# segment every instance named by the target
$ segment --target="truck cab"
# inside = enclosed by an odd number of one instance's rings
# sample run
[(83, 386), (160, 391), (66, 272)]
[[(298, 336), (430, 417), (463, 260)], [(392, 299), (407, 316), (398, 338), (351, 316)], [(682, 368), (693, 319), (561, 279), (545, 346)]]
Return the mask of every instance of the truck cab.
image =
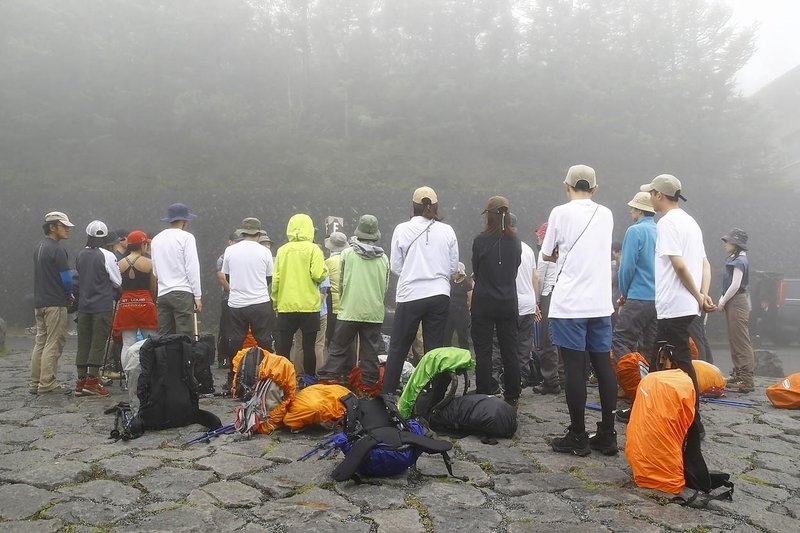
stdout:
[(800, 340), (800, 279), (785, 278), (783, 274), (771, 272), (756, 271), (751, 274), (753, 278), (751, 295), (752, 303), (751, 326), (751, 334), (755, 343), (770, 341), (777, 346), (784, 346), (796, 341)]

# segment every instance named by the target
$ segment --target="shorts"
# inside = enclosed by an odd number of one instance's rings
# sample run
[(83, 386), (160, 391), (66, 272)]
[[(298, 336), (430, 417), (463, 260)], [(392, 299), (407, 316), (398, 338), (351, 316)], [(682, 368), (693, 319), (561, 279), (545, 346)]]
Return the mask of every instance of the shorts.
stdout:
[(313, 333), (320, 330), (320, 312), (286, 312), (284, 313), (279, 313), (277, 319), (277, 330), (292, 334), (299, 329), (304, 333)]
[(587, 318), (549, 318), (549, 327), (552, 344), (559, 347), (580, 352), (586, 351), (593, 352), (611, 352), (612, 330), (611, 316), (607, 317)]

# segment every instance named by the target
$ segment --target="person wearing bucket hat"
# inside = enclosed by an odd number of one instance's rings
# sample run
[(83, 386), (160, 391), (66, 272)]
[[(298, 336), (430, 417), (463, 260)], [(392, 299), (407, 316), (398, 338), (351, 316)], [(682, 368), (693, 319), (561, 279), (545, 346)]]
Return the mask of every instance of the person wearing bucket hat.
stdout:
[(696, 413), (693, 431), (704, 432), (699, 413), (700, 392), (689, 346), (689, 328), (701, 313), (714, 311), (716, 306), (708, 295), (711, 281), (711, 268), (705, 253), (702, 231), (695, 219), (679, 206), (679, 200), (684, 200), (681, 181), (673, 175), (662, 174), (655, 177), (650, 183), (640, 186), (640, 191), (649, 193), (654, 210), (662, 215), (657, 225), (655, 264), (655, 279), (657, 322), (657, 342), (673, 347), (665, 352), (675, 366), (685, 372), (692, 378), (696, 394)]
[[(348, 383), (355, 391), (375, 396), (381, 391), (382, 383), (378, 355), (385, 350), (381, 330), (384, 317), (384, 301), (389, 275), (389, 260), (381, 247), (375, 243), (380, 237), (377, 218), (372, 215), (362, 215), (350, 245), (340, 254), (340, 269), (341, 275), (339, 309), (336, 330), (330, 342), (328, 359), (318, 372), (320, 380), (338, 383)], [(355, 370), (356, 358), (353, 349), (357, 336), (359, 340), (358, 366)]]
[(390, 261), (391, 270), (399, 276), (396, 292), (396, 308), (382, 393), (395, 394), (400, 383), (401, 371), (420, 324), (422, 322), (424, 353), (444, 345), (444, 334), (449, 309), (450, 279), (456, 273), (459, 258), (457, 237), (451, 226), (444, 223), (438, 213), (438, 196), (432, 188), (425, 186), (416, 189), (412, 196), (413, 215), (411, 219), (396, 226), (392, 235)]
[(652, 366), (654, 359), (656, 328), (655, 287), (655, 248), (657, 231), (654, 218), (655, 211), (651, 202), (649, 193), (639, 191), (628, 204), (633, 224), (627, 229), (622, 244), (621, 253), (618, 265), (618, 283), (620, 294), (618, 301), (619, 308), (612, 338), (612, 348), (617, 361), (625, 355), (636, 351), (641, 352)]
[(33, 255), (34, 263), (33, 281), (36, 328), (36, 336), (31, 356), (29, 390), (31, 394), (47, 393), (55, 391), (67, 392), (68, 388), (57, 381), (58, 365), (66, 340), (68, 314), (66, 308), (74, 303), (72, 273), (68, 264), (68, 254), (60, 242), (69, 238), (71, 229), (74, 225), (63, 212), (54, 211), (45, 214), (42, 226), (44, 236), (37, 245)]
[(749, 276), (749, 264), (747, 254), (748, 235), (744, 230), (734, 228), (722, 238), (727, 255), (723, 277), (723, 294), (717, 306), (719, 310), (724, 311), (726, 318), (731, 355), (733, 366), (732, 377), (726, 385), (726, 391), (746, 393), (753, 391), (754, 354), (749, 332), (749, 324), (751, 304), (748, 292)]
[[(335, 331), (340, 305), (340, 267), (341, 253), (349, 246), (347, 237), (343, 232), (335, 231), (328, 236), (324, 242), (324, 247), (330, 251), (329, 257), (325, 260), (325, 264), (328, 269), (330, 282), (330, 287), (327, 295), (329, 312), (327, 317), (327, 321), (325, 341), (325, 348), (328, 348)], [(350, 355), (355, 355), (355, 346), (351, 346)]]
[(80, 282), (77, 319), (77, 349), (76, 356), (77, 380), (75, 390), (75, 395), (98, 396), (105, 397), (109, 393), (100, 382), (100, 370), (105, 354), (106, 343), (111, 334), (114, 309), (117, 290), (122, 284), (121, 274), (115, 255), (105, 248), (109, 233), (106, 224), (98, 220), (90, 222), (86, 229), (87, 245), (76, 256), (76, 268)]
[(244, 239), (230, 246), (224, 252), (221, 272), (227, 277), (230, 289), (228, 298), (231, 352), (241, 350), (249, 329), (260, 348), (273, 351), (273, 333), (275, 326), (275, 316), (271, 301), (269, 285), (273, 274), (273, 260), (271, 252), (257, 241), (266, 233), (262, 228), (260, 220), (254, 217), (246, 217), (237, 231)]
[(178, 202), (169, 206), (167, 216), (161, 219), (168, 223), (169, 227), (161, 231), (152, 239), (151, 248), (153, 272), (158, 282), (157, 308), (158, 312), (159, 335), (174, 334), (181, 334), (189, 336), (193, 334), (193, 314), (202, 312), (202, 296), (199, 261), (195, 237), (187, 229), (190, 221), (195, 219), (196, 215), (190, 213), (186, 205)]
[[(552, 343), (557, 346), (565, 367), (565, 391), (570, 420), (570, 424), (564, 437), (552, 439), (551, 446), (555, 452), (586, 456), (594, 449), (608, 455), (618, 454), (616, 432), (614, 428), (617, 393), (616, 377), (610, 362), (612, 331), (611, 316), (614, 310), (612, 300), (612, 266), (609, 258), (612, 248), (613, 216), (609, 209), (592, 201), (598, 186), (594, 169), (585, 165), (574, 165), (568, 170), (564, 183), (565, 193), (570, 201), (551, 210), (542, 247), (543, 260), (557, 263), (556, 278), (550, 301), (549, 322)], [(590, 437), (585, 428), (585, 407), (586, 397), (585, 364), (587, 353), (597, 378), (602, 414), (596, 433)]]

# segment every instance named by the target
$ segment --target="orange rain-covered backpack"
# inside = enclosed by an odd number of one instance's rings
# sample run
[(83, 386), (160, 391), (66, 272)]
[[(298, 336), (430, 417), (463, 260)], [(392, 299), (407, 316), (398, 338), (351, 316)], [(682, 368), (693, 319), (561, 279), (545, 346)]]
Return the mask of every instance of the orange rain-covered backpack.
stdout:
[(649, 373), (640, 383), (627, 428), (625, 455), (631, 467), (635, 483), (640, 487), (653, 489), (672, 494), (679, 494), (685, 485), (683, 457), (683, 447), (687, 432), (695, 417), (695, 390), (691, 378), (680, 369)]
[(800, 373), (795, 373), (790, 375), (780, 382), (770, 386), (765, 391), (768, 398), (774, 407), (784, 409), (800, 409)]
[(265, 354), (270, 352), (261, 349), (257, 346), (242, 349), (237, 352), (232, 361), (232, 365), (233, 375), (231, 381), (231, 394), (232, 398), (244, 401), (248, 401), (252, 395), (259, 378), (259, 374), (258, 370)]
[(637, 388), (640, 382), (649, 372), (649, 366), (645, 357), (640, 352), (634, 352), (623, 355), (616, 364), (616, 372), (618, 384), (625, 392), (626, 397), (631, 401), (635, 400)]
[(724, 389), (726, 385), (725, 379), (718, 367), (705, 361), (699, 360), (692, 361), (697, 378), (700, 395), (715, 394), (720, 394)]
[(296, 395), (289, 404), (283, 420), (284, 425), (294, 430), (298, 430), (309, 425), (335, 421), (343, 417), (346, 409), (340, 399), (351, 392), (348, 388), (335, 384), (317, 384), (305, 388)]
[(262, 358), (258, 367), (258, 380), (251, 398), (245, 403), (236, 408), (235, 426), (238, 431), (248, 436), (254, 433), (269, 434), (281, 426), (289, 404), (296, 394), (296, 376), (293, 364), (286, 358), (254, 346), (247, 351), (260, 350)]

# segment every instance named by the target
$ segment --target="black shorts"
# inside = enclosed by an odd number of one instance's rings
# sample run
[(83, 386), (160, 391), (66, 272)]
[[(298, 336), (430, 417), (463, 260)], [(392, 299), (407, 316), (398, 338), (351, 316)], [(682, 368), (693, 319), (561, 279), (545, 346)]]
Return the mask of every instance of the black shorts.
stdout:
[(279, 313), (277, 319), (277, 327), (278, 331), (294, 334), (298, 329), (305, 333), (312, 333), (320, 330), (320, 312), (290, 312), (288, 313)]

